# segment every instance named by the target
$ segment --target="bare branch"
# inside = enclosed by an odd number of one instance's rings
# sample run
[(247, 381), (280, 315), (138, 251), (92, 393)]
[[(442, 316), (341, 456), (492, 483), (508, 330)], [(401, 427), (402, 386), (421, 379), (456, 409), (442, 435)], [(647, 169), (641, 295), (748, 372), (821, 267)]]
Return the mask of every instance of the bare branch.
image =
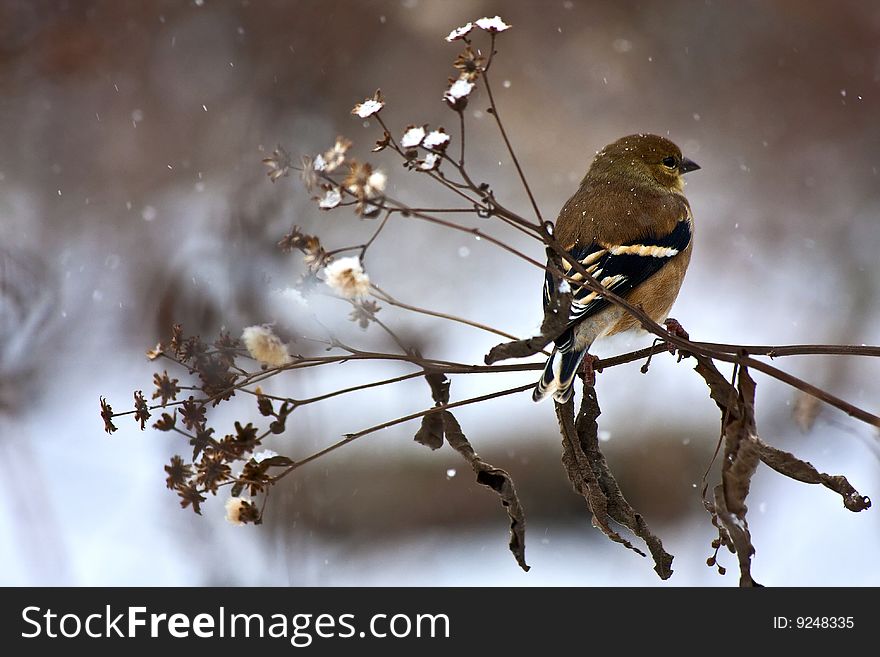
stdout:
[(420, 314), (431, 316), (459, 323), (507, 338), (511, 340), (517, 340), (513, 335), (487, 325), (460, 317), (411, 305), (400, 301), (393, 297), (387, 292), (378, 286), (374, 284), (372, 286), (376, 293), (377, 298), (391, 305)]
[(388, 421), (354, 433), (348, 434), (341, 440), (304, 458), (299, 460), (275, 477), (275, 480), (279, 480), (294, 470), (304, 465), (320, 458), (366, 435), (422, 417), (426, 415), (462, 406), (478, 403), (531, 389), (534, 385), (530, 383), (526, 385), (508, 389), (439, 406)]
[[(543, 219), (539, 209), (518, 159), (515, 153), (499, 115), (492, 91), (488, 75), (488, 69), (491, 63), (491, 60), (485, 68), (483, 72), (482, 79), (490, 101), (490, 112), (495, 119), (500, 132), (507, 148), (508, 153), (516, 168), (521, 182), (526, 192), (535, 214), (538, 226), (543, 224)], [(493, 33), (491, 50), (494, 52), (494, 45), (495, 37)]]
[(843, 355), (880, 357), (880, 347), (864, 345), (859, 346), (853, 345), (831, 345), (809, 344), (773, 346), (760, 345), (735, 345), (719, 343), (697, 342), (694, 343), (708, 350), (734, 354), (744, 351), (751, 355), (765, 355), (771, 358), (798, 355)]

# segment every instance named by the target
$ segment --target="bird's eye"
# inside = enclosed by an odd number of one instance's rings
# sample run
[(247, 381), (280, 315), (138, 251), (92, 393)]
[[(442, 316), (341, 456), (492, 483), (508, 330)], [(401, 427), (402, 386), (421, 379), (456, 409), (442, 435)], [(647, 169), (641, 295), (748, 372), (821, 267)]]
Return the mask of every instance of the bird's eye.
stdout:
[(666, 167), (671, 169), (677, 167), (677, 159), (673, 156), (667, 156), (662, 160), (662, 164)]

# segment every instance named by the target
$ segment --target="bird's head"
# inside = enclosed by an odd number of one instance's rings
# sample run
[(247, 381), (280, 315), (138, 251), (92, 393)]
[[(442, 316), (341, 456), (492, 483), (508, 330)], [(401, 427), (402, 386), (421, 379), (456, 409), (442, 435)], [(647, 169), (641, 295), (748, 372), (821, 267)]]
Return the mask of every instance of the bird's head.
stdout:
[(667, 190), (681, 192), (684, 186), (683, 174), (701, 168), (695, 162), (683, 156), (679, 147), (666, 138), (651, 134), (634, 134), (622, 138), (610, 144), (597, 154), (586, 178), (595, 178), (627, 184), (628, 180), (660, 186)]

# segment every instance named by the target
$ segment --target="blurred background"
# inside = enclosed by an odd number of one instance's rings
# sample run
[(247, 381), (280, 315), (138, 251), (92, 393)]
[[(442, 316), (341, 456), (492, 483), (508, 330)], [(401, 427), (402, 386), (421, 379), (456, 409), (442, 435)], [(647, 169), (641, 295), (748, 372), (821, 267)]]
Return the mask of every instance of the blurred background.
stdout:
[[(599, 375), (603, 447), (627, 497), (676, 557), (671, 582), (660, 583), (650, 563), (602, 537), (564, 476), (553, 408), (519, 394), (455, 413), (479, 455), (513, 476), (526, 512), (528, 574), (520, 571), (507, 549), (507, 519), (494, 494), (477, 485), (466, 463), (447, 446), (434, 453), (412, 441), (417, 422), (368, 436), (296, 472), (273, 491), (263, 526), (236, 527), (224, 521), (223, 495), (208, 500), (198, 518), (165, 489), (163, 467), (174, 453), (189, 456), (186, 442), (120, 418), (114, 436), (103, 433), (97, 398), (103, 394), (118, 412), (131, 408), (133, 390), (152, 391), (153, 365), (142, 355), (177, 323), (206, 338), (270, 320), (314, 333), (310, 313), (357, 344), (393, 349), (374, 328), (364, 333), (348, 321), (345, 303), (317, 299), (306, 309), (277, 294), (302, 272), (301, 257), (282, 254), (274, 244), (294, 224), (322, 236), (328, 248), (361, 243), (376, 226), (344, 210), (321, 214), (293, 175), (270, 184), (260, 160), (279, 143), (294, 155), (322, 153), (340, 133), (354, 140), (353, 154), (365, 158), (382, 130), (349, 114), (351, 107), (381, 86), (388, 102), (382, 117), (396, 131), (411, 123), (457, 126), (441, 99), (459, 46), (443, 39), (456, 25), (498, 13), (514, 28), (499, 37), (493, 80), (500, 111), (544, 215), (553, 218), (584, 173), (595, 151), (624, 134), (646, 131), (667, 135), (704, 168), (689, 176), (687, 192), (698, 223), (692, 267), (673, 313), (697, 340), (753, 344), (880, 343), (880, 125), (880, 5), (861, 2), (534, 1), (58, 1), (0, 0), (0, 454), (3, 464), (0, 528), (1, 583), (9, 585), (736, 585), (736, 558), (723, 554), (724, 578), (705, 565), (715, 533), (700, 502), (699, 483), (716, 446), (720, 417), (693, 365), (658, 356), (646, 377), (635, 363)], [(482, 241), (397, 217), (367, 255), (371, 279), (397, 298), (526, 335), (539, 324), (541, 273)], [(880, 523), (877, 508), (853, 515), (831, 491), (794, 482), (760, 466), (749, 499), (755, 579), (770, 585), (880, 585)], [(880, 499), (880, 459), (876, 432), (827, 407), (797, 424), (792, 412), (803, 403), (792, 390), (758, 375), (758, 426), (764, 439), (850, 481), (861, 493)], [(428, 387), (419, 379), (299, 409), (271, 448), (297, 459), (349, 433), (432, 405)], [(531, 211), (479, 94), (467, 107), (469, 166), (510, 208)], [(874, 359), (791, 357), (775, 364), (877, 414), (879, 364)], [(385, 307), (380, 318), (431, 356), (477, 363), (497, 339), (468, 327), (416, 318)], [(272, 380), (269, 392), (303, 397), (412, 370), (386, 365), (315, 370)], [(370, 159), (389, 174), (389, 194), (419, 205), (450, 205), (456, 200), (382, 153)], [(453, 400), (527, 383), (535, 373), (452, 378)], [(258, 417), (250, 399), (218, 408), (215, 427)], [(645, 336), (624, 336), (597, 348), (604, 356), (647, 345)], [(542, 259), (540, 248), (492, 224), (480, 226)]]

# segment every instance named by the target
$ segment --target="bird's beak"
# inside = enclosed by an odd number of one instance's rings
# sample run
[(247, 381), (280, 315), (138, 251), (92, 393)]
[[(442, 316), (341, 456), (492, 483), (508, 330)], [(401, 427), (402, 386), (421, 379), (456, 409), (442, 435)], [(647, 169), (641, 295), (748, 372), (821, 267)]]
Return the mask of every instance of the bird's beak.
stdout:
[(680, 173), (683, 174), (693, 171), (698, 170), (701, 168), (698, 164), (688, 158), (683, 157), (680, 163), (679, 168)]

